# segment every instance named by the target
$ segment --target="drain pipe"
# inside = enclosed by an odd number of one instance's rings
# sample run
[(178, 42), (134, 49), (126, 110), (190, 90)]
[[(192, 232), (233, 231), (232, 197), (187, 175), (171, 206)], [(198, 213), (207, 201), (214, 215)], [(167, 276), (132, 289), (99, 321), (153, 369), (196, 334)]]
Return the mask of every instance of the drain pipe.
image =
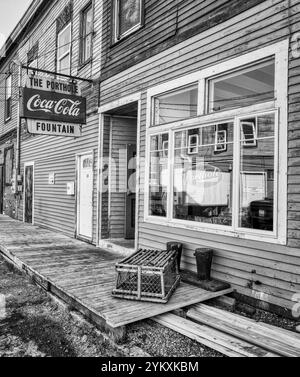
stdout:
[(20, 130), (21, 126), (20, 113), (20, 105), (21, 107), (20, 100), (20, 90), (22, 82), (21, 75), (22, 77), (22, 65), (21, 61), (15, 60), (13, 60), (13, 63), (18, 66), (18, 86), (17, 84), (18, 92), (18, 98), (17, 119), (17, 133), (16, 154), (16, 161), (15, 165), (16, 171), (15, 182), (16, 206), (16, 218), (18, 219), (20, 199), (20, 195), (18, 191), (18, 178), (20, 174)]

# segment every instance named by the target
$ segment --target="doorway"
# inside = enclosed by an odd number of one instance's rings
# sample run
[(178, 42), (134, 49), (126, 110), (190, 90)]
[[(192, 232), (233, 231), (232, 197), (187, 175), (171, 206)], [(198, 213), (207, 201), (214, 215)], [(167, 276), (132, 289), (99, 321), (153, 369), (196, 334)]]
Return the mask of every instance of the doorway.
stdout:
[(86, 240), (92, 241), (93, 234), (92, 230), (93, 216), (93, 163), (94, 159), (92, 153), (82, 155), (78, 156), (78, 174), (77, 197), (77, 237)]
[(137, 246), (137, 228), (138, 224), (137, 217), (138, 213), (137, 208), (139, 191), (138, 184), (139, 166), (138, 162), (139, 158), (139, 137), (138, 116), (139, 100), (120, 107), (113, 108), (113, 103), (109, 111), (104, 111), (102, 117), (101, 128), (100, 151), (101, 155), (100, 168), (101, 173), (99, 185), (101, 190), (100, 195), (99, 234), (100, 232), (99, 246), (122, 252), (132, 252)]
[(24, 222), (26, 223), (33, 224), (34, 222), (34, 163), (27, 163), (24, 167)]

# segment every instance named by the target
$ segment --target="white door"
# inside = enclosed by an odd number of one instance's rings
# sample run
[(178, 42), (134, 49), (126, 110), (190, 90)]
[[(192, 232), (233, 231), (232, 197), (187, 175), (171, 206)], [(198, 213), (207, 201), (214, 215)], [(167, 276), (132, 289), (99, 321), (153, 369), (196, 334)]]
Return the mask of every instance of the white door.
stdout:
[(93, 154), (85, 155), (79, 157), (78, 186), (78, 220), (77, 231), (78, 235), (85, 238), (92, 239), (92, 228), (93, 206)]

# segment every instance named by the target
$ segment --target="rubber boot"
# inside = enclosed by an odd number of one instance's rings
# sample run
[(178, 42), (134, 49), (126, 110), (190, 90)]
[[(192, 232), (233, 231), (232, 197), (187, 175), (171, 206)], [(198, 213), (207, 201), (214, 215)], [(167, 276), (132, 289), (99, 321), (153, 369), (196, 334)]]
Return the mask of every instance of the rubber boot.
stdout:
[(211, 271), (213, 256), (213, 250), (209, 249), (197, 249), (195, 252), (194, 256), (196, 257), (197, 271), (197, 275), (199, 280), (202, 281), (207, 281), (211, 280)]
[(167, 251), (173, 250), (177, 251), (177, 259), (178, 271), (180, 271), (180, 267), (182, 254), (183, 248), (183, 244), (176, 242), (172, 241), (167, 243)]

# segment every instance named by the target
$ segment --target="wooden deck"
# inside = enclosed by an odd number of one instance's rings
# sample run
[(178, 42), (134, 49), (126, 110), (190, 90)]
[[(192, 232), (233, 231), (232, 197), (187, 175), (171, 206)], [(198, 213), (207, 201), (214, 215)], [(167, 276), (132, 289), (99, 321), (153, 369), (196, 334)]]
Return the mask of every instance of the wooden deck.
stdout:
[(217, 293), (213, 293), (182, 283), (167, 305), (123, 300), (112, 297), (112, 291), (115, 286), (115, 263), (121, 259), (120, 255), (112, 253), (52, 231), (22, 223), (1, 215), (0, 220), (0, 250), (5, 257), (30, 275), (34, 281), (48, 291), (62, 299), (75, 309), (79, 311), (106, 330), (111, 331), (117, 338), (124, 336), (125, 325), (191, 305), (231, 292), (232, 289)]

